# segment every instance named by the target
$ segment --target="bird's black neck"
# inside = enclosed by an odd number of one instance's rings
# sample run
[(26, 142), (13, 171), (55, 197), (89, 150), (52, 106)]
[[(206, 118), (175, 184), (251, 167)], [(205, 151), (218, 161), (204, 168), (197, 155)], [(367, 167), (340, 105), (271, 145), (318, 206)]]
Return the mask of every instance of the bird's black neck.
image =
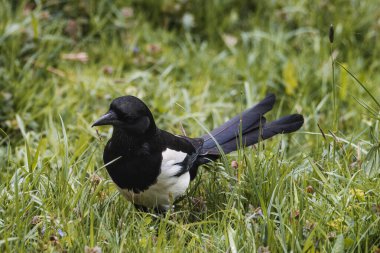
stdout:
[(154, 129), (154, 131), (151, 131), (142, 135), (138, 134), (129, 133), (123, 129), (115, 127), (112, 136), (110, 140), (112, 143), (113, 149), (123, 150), (125, 152), (136, 150), (142, 145), (147, 142), (153, 137), (157, 134), (157, 129)]

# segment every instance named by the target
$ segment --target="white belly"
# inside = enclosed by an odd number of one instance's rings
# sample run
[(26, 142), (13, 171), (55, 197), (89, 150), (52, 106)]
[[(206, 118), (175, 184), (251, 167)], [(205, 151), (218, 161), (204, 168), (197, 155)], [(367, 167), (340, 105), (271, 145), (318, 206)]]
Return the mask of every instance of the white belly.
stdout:
[(187, 154), (182, 152), (176, 151), (170, 149), (166, 149), (163, 153), (163, 158), (161, 166), (161, 172), (158, 177), (156, 182), (143, 192), (138, 193), (125, 189), (119, 189), (123, 196), (133, 203), (138, 205), (142, 205), (146, 207), (158, 207), (168, 209), (175, 199), (184, 193), (188, 187), (190, 182), (190, 175), (188, 171), (180, 176), (175, 175), (181, 170), (181, 166), (176, 164), (182, 162), (185, 158)]

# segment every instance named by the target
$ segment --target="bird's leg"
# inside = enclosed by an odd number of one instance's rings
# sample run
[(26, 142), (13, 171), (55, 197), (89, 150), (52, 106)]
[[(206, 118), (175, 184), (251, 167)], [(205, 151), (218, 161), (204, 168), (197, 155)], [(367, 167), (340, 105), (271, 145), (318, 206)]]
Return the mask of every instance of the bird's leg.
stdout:
[(145, 207), (146, 206), (134, 204), (135, 208), (139, 211), (147, 213), (149, 212), (149, 208)]

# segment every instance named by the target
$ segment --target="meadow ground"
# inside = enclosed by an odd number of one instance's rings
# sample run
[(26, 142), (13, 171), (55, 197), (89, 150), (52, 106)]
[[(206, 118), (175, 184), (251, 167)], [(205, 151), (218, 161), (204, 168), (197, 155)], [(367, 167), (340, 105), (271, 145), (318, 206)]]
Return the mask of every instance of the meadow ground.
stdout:
[[(379, 142), (380, 80), (380, 9), (377, 1), (294, 1), (203, 0), (185, 1), (166, 0), (122, 1), (91, 0), (69, 1), (0, 1), (0, 252), (184, 252), (380, 252), (380, 146)], [(203, 168), (183, 199), (174, 210), (163, 216), (139, 212), (121, 197), (105, 171), (102, 161), (103, 148), (112, 131), (108, 127), (91, 129), (91, 123), (106, 111), (112, 98), (126, 94), (141, 97), (152, 110), (159, 127), (180, 135), (182, 126), (190, 136), (197, 137), (262, 99), (269, 92), (276, 93), (278, 100), (268, 120), (290, 113), (303, 113), (306, 122), (298, 133), (276, 137), (252, 148), (245, 148)], [(329, 24), (334, 24), (334, 42), (329, 41)], [(232, 168), (231, 161), (238, 161), (238, 169)]]

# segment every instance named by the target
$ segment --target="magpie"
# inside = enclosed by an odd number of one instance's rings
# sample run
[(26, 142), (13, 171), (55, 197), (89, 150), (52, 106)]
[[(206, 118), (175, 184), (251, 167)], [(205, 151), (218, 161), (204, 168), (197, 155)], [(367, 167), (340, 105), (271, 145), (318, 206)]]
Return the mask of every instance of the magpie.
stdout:
[[(121, 194), (138, 208), (144, 210), (154, 209), (159, 210), (168, 210), (175, 199), (184, 194), (190, 183), (196, 176), (198, 167), (221, 157), (221, 152), (227, 154), (237, 150), (239, 146), (250, 146), (278, 134), (294, 132), (302, 126), (304, 121), (303, 116), (299, 114), (288, 115), (267, 124), (264, 114), (272, 109), (275, 102), (275, 95), (269, 94), (258, 104), (229, 120), (209, 133), (197, 138), (175, 135), (160, 129), (156, 125), (152, 113), (144, 102), (133, 96), (124, 96), (113, 99), (108, 112), (95, 121), (92, 126), (111, 125), (113, 129), (112, 136), (105, 146), (103, 157), (104, 163), (109, 175), (117, 186)], [(241, 135), (242, 144), (238, 141)]]

